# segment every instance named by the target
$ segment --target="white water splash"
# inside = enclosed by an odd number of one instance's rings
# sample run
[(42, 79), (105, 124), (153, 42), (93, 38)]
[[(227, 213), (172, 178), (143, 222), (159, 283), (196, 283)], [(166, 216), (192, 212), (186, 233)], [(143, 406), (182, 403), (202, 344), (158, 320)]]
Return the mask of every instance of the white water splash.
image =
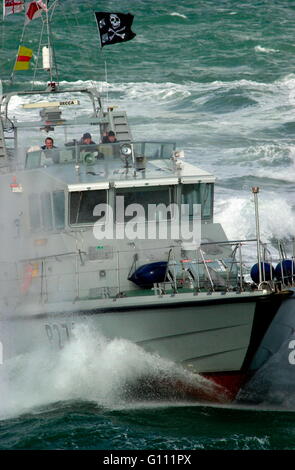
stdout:
[(255, 52), (270, 53), (275, 53), (280, 51), (275, 49), (263, 47), (263, 46), (258, 45), (254, 47), (255, 51)]
[[(221, 223), (225, 229), (228, 238), (232, 240), (239, 239), (248, 239), (256, 237), (255, 224), (255, 210), (252, 195), (247, 195), (236, 197), (230, 197), (226, 199), (220, 199), (216, 202), (215, 207), (216, 214), (215, 221)], [(270, 238), (290, 238), (294, 235), (295, 215), (292, 204), (283, 197), (272, 193), (265, 193), (260, 195), (259, 201), (260, 231), (262, 240), (270, 242)]]
[[(93, 332), (85, 325), (80, 325), (74, 331), (74, 339), (61, 351), (55, 352), (46, 347), (31, 354), (19, 356), (4, 363), (0, 368), (0, 384), (1, 390), (0, 413), (0, 419), (4, 419), (31, 411), (36, 408), (60, 401), (77, 400), (94, 402), (103, 407), (112, 408), (128, 405), (135, 399), (131, 392), (134, 385), (136, 391), (141, 392), (141, 380), (148, 377), (153, 381), (172, 383), (176, 382), (184, 384), (188, 387), (194, 387), (205, 393), (215, 389), (213, 384), (206, 379), (189, 372), (172, 362), (153, 354), (149, 354), (133, 343), (120, 339), (109, 341), (103, 336)], [(149, 400), (149, 396), (140, 396), (140, 399), (145, 398)]]
[(175, 16), (185, 19), (187, 19), (187, 16), (183, 14), (181, 14), (177, 12), (174, 12), (170, 13), (170, 16)]

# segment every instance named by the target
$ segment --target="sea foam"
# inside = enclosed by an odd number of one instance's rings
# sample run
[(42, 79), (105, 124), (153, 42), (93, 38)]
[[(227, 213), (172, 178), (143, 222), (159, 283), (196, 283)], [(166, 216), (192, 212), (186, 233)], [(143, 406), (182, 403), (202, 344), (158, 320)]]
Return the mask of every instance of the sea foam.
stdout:
[(148, 353), (134, 343), (120, 338), (109, 340), (97, 331), (90, 330), (87, 324), (82, 324), (75, 328), (73, 340), (61, 351), (53, 351), (47, 347), (26, 355), (21, 355), (4, 363), (0, 368), (0, 384), (1, 390), (0, 413), (0, 419), (4, 419), (22, 414), (47, 405), (62, 401), (88, 401), (109, 409), (128, 406), (133, 402), (137, 403), (141, 400), (157, 399), (163, 395), (171, 401), (177, 396), (172, 384), (181, 384), (182, 389), (199, 390), (201, 396), (215, 390), (215, 386), (205, 378), (184, 369), (171, 361), (164, 359), (157, 355)]
[[(222, 224), (229, 239), (233, 240), (240, 239), (251, 239), (256, 237), (256, 227), (254, 202), (252, 196), (232, 196), (226, 199), (222, 199), (218, 200), (215, 206), (216, 213), (215, 217), (215, 221)], [(292, 238), (294, 232), (295, 220), (295, 213), (293, 209), (292, 204), (283, 197), (269, 192), (259, 195), (259, 208), (260, 230), (262, 241), (269, 242), (274, 238), (281, 239)]]

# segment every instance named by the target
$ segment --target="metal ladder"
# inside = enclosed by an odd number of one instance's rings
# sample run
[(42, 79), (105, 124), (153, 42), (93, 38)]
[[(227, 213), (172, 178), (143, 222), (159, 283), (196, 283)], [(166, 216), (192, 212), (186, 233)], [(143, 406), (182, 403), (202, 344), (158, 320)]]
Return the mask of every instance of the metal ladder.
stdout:
[(0, 119), (0, 161), (1, 163), (2, 159), (7, 159), (7, 154), (5, 142), (4, 132), (2, 119)]
[(110, 129), (112, 129), (115, 133), (117, 140), (121, 142), (128, 141), (132, 141), (131, 132), (128, 124), (127, 115), (125, 111), (112, 111), (110, 112), (109, 113), (109, 123)]

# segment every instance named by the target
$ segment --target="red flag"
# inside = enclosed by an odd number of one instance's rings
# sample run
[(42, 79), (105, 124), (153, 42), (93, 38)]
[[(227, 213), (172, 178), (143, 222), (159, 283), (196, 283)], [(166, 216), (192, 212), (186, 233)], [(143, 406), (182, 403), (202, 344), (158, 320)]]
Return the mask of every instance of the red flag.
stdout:
[(42, 2), (41, 3), (38, 1), (31, 1), (26, 7), (26, 15), (25, 24), (26, 24), (34, 19), (41, 17), (42, 13), (43, 10), (47, 9), (46, 5)]

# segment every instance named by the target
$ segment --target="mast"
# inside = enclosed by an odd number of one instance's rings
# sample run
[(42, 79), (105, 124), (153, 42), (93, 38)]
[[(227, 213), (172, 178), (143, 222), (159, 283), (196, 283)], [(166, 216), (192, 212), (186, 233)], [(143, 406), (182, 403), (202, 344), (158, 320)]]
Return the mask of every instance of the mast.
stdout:
[[(58, 71), (51, 31), (51, 20), (55, 9), (58, 4), (59, 0), (53, 0), (49, 6), (50, 0), (45, 0), (46, 9), (42, 15), (42, 25), (41, 30), (36, 61), (35, 65), (34, 74), (32, 85), (33, 90), (36, 80), (37, 72), (41, 70), (45, 71), (49, 73), (49, 78), (48, 89), (54, 90), (58, 85), (59, 80), (58, 77)], [(41, 58), (42, 54), (42, 66), (40, 66)]]
[[(55, 9), (59, 2), (59, 0), (39, 0), (35, 2), (38, 4), (37, 16), (35, 13), (31, 16), (27, 15), (25, 18), (24, 24), (19, 44), (20, 47), (24, 42), (24, 38), (29, 35), (25, 33), (30, 30), (30, 25), (31, 21), (42, 21), (41, 29), (39, 38), (39, 42), (36, 55), (35, 60), (32, 84), (32, 89), (33, 91), (36, 81), (36, 76), (41, 74), (41, 71), (49, 74), (48, 90), (55, 90), (57, 87), (59, 82), (57, 65), (52, 37), (51, 26), (51, 22)], [(15, 67), (18, 55), (17, 54), (11, 77), (11, 84), (15, 74)]]

